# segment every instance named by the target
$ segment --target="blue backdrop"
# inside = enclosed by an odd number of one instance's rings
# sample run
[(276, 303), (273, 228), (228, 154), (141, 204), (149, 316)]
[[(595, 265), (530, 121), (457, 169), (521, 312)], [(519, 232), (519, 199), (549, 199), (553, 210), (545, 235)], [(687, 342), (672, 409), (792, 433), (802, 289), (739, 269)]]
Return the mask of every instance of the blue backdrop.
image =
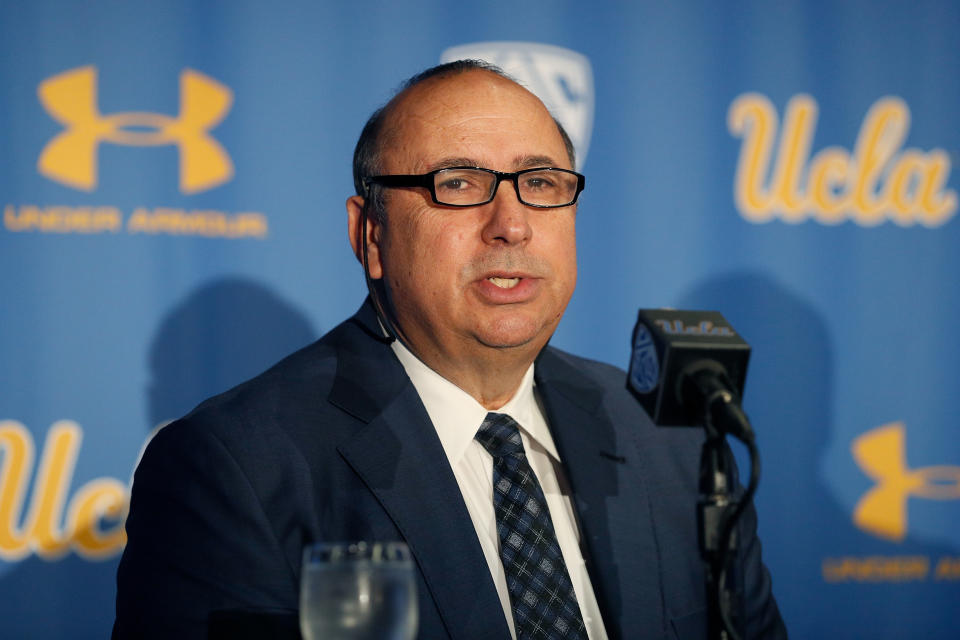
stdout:
[(363, 122), (403, 78), (443, 60), (476, 55), (501, 64), (538, 92), (572, 131), (588, 182), (578, 211), (580, 282), (554, 343), (579, 354), (625, 366), (637, 307), (669, 306), (719, 309), (755, 348), (744, 401), (758, 433), (766, 470), (757, 499), (764, 550), (785, 620), (795, 638), (955, 638), (960, 586), (960, 450), (956, 433), (960, 223), (956, 220), (960, 137), (960, 6), (950, 0), (720, 3), (446, 2), (64, 2), (0, 2), (0, 441), (0, 635), (7, 637), (105, 637), (112, 621), (115, 570), (123, 544), (122, 519), (137, 455), (152, 429), (322, 334), (357, 308), (364, 297), (362, 274), (347, 246), (344, 200), (351, 193), (350, 156)]

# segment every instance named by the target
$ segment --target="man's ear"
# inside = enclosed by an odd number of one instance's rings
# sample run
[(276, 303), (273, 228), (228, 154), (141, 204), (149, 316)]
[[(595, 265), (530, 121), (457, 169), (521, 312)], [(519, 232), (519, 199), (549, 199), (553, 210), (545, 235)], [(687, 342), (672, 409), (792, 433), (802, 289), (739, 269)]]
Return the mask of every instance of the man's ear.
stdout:
[(355, 256), (363, 265), (363, 246), (362, 223), (366, 223), (367, 259), (367, 268), (371, 279), (381, 279), (383, 272), (379, 252), (380, 230), (379, 224), (369, 216), (363, 216), (365, 200), (362, 196), (355, 195), (349, 197), (346, 202), (346, 207), (348, 215), (348, 227), (349, 239)]

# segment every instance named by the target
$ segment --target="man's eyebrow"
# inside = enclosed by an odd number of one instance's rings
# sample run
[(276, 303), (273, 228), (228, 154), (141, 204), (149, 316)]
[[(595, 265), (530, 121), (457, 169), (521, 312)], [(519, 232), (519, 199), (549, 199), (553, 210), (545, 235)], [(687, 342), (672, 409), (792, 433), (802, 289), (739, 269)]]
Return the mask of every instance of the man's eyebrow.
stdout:
[(539, 167), (555, 167), (557, 165), (553, 158), (545, 155), (534, 155), (532, 156), (525, 156), (517, 158), (514, 162), (517, 169), (523, 169)]
[(462, 157), (451, 157), (442, 159), (430, 165), (428, 170), (431, 171), (454, 167), (479, 167), (483, 166), (474, 158)]

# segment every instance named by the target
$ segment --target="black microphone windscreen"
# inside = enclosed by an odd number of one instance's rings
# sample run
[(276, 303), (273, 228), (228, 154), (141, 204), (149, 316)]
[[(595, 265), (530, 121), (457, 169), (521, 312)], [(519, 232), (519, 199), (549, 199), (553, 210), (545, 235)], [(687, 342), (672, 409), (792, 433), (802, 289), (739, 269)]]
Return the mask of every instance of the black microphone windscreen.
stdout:
[(682, 386), (684, 377), (693, 367), (701, 365), (724, 371), (732, 386), (731, 391), (742, 396), (750, 350), (749, 345), (736, 333), (718, 311), (686, 311), (663, 309), (640, 309), (633, 337), (633, 349), (628, 375), (628, 386), (657, 425), (664, 426), (699, 426), (702, 417), (690, 402), (683, 402)]

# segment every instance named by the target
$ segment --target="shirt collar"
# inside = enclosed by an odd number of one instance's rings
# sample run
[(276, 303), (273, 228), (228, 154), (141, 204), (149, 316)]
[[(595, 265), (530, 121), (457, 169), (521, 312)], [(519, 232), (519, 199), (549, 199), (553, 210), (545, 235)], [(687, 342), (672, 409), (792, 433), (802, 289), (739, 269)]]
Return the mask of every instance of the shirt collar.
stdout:
[[(426, 365), (399, 341), (395, 339), (391, 346), (415, 387), (437, 432), (448, 459), (453, 465), (460, 460), (472, 442), (477, 431), (489, 411), (477, 402), (473, 397)], [(544, 449), (556, 460), (560, 459), (534, 392), (534, 364), (531, 364), (512, 398), (495, 412), (509, 414), (527, 435)]]

